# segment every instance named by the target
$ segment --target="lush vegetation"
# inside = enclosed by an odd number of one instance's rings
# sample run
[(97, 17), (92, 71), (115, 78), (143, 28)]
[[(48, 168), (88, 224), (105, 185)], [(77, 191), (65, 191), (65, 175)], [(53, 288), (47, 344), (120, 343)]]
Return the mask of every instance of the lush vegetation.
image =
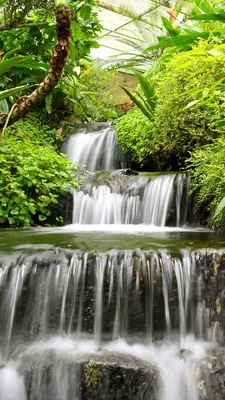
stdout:
[(188, 165), (192, 168), (193, 183), (192, 184), (192, 190), (198, 190), (198, 204), (201, 206), (207, 204), (210, 212), (219, 203), (224, 196), (225, 192), (225, 139), (224, 135), (214, 140), (212, 144), (203, 146), (199, 148), (192, 152), (191, 156), (188, 161)]
[[(225, 105), (225, 42), (224, 15), (217, 7), (206, 1), (200, 2), (196, 1), (189, 14), (180, 25), (162, 17), (168, 36), (159, 38), (159, 43), (147, 48), (146, 52), (160, 50), (162, 54), (142, 78), (138, 77), (139, 87), (136, 93), (128, 93), (131, 99), (138, 108), (138, 112), (131, 111), (117, 122), (117, 139), (124, 151), (131, 152), (135, 160), (139, 160), (140, 164), (147, 163), (150, 156), (154, 158), (159, 169), (189, 169), (192, 174), (192, 190), (196, 190), (198, 194), (198, 206), (207, 208), (211, 215), (216, 208), (213, 223), (223, 217), (225, 207), (224, 166), (224, 155)], [(175, 10), (175, 16), (171, 13), (172, 19), (177, 17)], [(187, 18), (192, 21), (187, 25)], [(142, 112), (142, 119), (138, 118)]]
[[(159, 169), (191, 169), (193, 176), (193, 190), (198, 190), (198, 205), (206, 205), (211, 213), (220, 202), (216, 215), (217, 220), (223, 213), (223, 200), (225, 193), (222, 170), (224, 165), (225, 93), (225, 17), (216, 0), (195, 0), (187, 3), (180, 1), (176, 8), (158, 4), (160, 12), (154, 21), (154, 6), (148, 17), (135, 15), (124, 9), (124, 14), (134, 19), (142, 29), (145, 22), (148, 27), (141, 43), (124, 36), (120, 41), (133, 45), (135, 50), (130, 60), (126, 56), (121, 64), (126, 68), (142, 66), (148, 71), (144, 74), (134, 71), (139, 85), (135, 93), (123, 88), (136, 106), (116, 122), (118, 143), (123, 151), (132, 153), (133, 159), (143, 166), (148, 164), (149, 159), (154, 160)], [(72, 121), (104, 121), (118, 117), (112, 103), (111, 88), (116, 80), (116, 74), (89, 59), (90, 49), (99, 46), (97, 39), (102, 28), (97, 17), (94, 0), (76, 1), (71, 3), (71, 49), (65, 65), (63, 77), (51, 89), (42, 104), (26, 117), (2, 131), (0, 146), (1, 171), (0, 175), (1, 187), (0, 224), (22, 226), (45, 222), (54, 208), (60, 195), (65, 195), (68, 188), (74, 185), (74, 168), (59, 151), (63, 135), (62, 128), (66, 121), (67, 126)], [(55, 45), (54, 3), (50, 0), (46, 2), (33, 0), (2, 0), (0, 12), (0, 119), (7, 116), (15, 102), (21, 101), (25, 93), (27, 97), (48, 74), (50, 57)], [(114, 65), (119, 65), (118, 59)]]
[[(103, 71), (104, 79), (100, 81), (94, 78), (100, 73), (100, 66), (84, 60), (88, 57), (91, 47), (97, 47), (96, 37), (101, 28), (96, 15), (93, 9), (94, 1), (87, 0), (84, 5), (83, 1), (71, 2), (72, 16), (71, 29), (72, 35), (70, 57), (67, 61), (63, 78), (43, 103), (25, 118), (19, 120), (1, 133), (0, 152), (0, 225), (5, 226), (27, 226), (37, 224), (45, 224), (54, 210), (61, 196), (65, 196), (77, 184), (73, 172), (78, 168), (69, 162), (64, 155), (60, 153), (63, 133), (61, 120), (65, 117), (73, 116), (75, 111), (76, 118), (82, 120), (105, 120), (116, 115), (110, 103), (110, 95), (105, 85), (110, 73)], [(42, 81), (48, 72), (50, 56), (55, 44), (54, 1), (42, 2), (24, 0), (20, 2), (6, 0), (4, 7), (0, 9), (0, 17), (2, 21), (0, 43), (0, 113), (7, 114), (15, 102), (22, 96), (24, 91), (31, 93), (36, 84)], [(97, 97), (98, 89), (105, 96)], [(79, 103), (79, 109), (74, 105)], [(58, 216), (61, 223), (62, 218)], [(69, 87), (70, 91), (65, 90)]]
[(132, 153), (134, 160), (143, 165), (146, 160), (151, 153), (151, 149), (150, 144), (152, 139), (153, 123), (142, 113), (140, 109), (136, 108), (131, 110), (125, 115), (121, 118), (117, 126), (117, 141), (120, 147), (124, 153), (128, 152)]
[(47, 126), (41, 124), (41, 112), (36, 112), (23, 119), (19, 120), (8, 128), (0, 146), (0, 163), (1, 167), (0, 180), (0, 224), (4, 226), (27, 226), (35, 224), (43, 224), (50, 216), (57, 204), (60, 196), (65, 196), (71, 188), (77, 185), (74, 178), (74, 173), (77, 167), (69, 162), (64, 155), (59, 153), (58, 150), (62, 139), (56, 129), (51, 129)]
[(0, 147), (0, 161), (1, 165), (0, 184), (0, 224), (17, 226), (28, 226), (41, 223), (47, 219), (58, 202), (59, 195), (65, 195), (69, 189), (68, 185), (74, 186), (74, 168), (65, 158), (65, 156), (56, 153), (53, 147), (35, 143), (28, 139), (24, 141), (13, 138), (6, 138), (5, 136)]

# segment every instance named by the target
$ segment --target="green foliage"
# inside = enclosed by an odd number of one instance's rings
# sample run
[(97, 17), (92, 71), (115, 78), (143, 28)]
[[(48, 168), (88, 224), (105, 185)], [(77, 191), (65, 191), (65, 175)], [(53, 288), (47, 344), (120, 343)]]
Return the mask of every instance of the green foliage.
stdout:
[(76, 115), (76, 117), (83, 121), (99, 121), (97, 122), (108, 120), (113, 118), (117, 118), (117, 113), (114, 107), (110, 103), (112, 96), (110, 92), (110, 85), (116, 84), (116, 77), (114, 72), (103, 69), (96, 63), (85, 63), (82, 71), (79, 67), (73, 75), (69, 75), (62, 79), (60, 86), (61, 91), (64, 93), (64, 103), (66, 104), (67, 110), (69, 110)]
[(72, 17), (71, 30), (72, 34), (71, 39), (71, 50), (70, 54), (71, 60), (77, 64), (79, 64), (79, 60), (89, 55), (91, 48), (96, 48), (100, 47), (96, 39), (99, 33), (102, 29), (102, 26), (99, 22), (94, 6), (96, 5), (95, 0), (87, 0), (84, 2), (80, 0), (72, 2), (71, 6), (72, 10)]
[(123, 152), (131, 152), (134, 159), (142, 165), (148, 156), (151, 152), (151, 139), (153, 127), (153, 123), (143, 115), (143, 113), (138, 109), (136, 108), (131, 110), (118, 121), (116, 125), (116, 129), (117, 141), (119, 145)]
[(76, 186), (74, 178), (75, 165), (71, 164), (63, 154), (57, 154), (54, 147), (49, 142), (53, 141), (50, 131), (43, 127), (41, 131), (38, 131), (38, 127), (33, 127), (32, 131), (28, 130), (32, 125), (30, 121), (26, 121), (22, 123), (19, 121), (10, 128), (10, 136), (4, 136), (0, 148), (0, 225), (7, 226), (29, 226), (34, 224), (43, 223), (50, 215), (58, 201), (59, 196), (67, 193), (68, 188)]
[(149, 78), (145, 76), (138, 72), (135, 72), (135, 75), (140, 86), (137, 90), (135, 94), (131, 93), (127, 88), (123, 87), (122, 86), (123, 89), (130, 98), (138, 107), (147, 118), (152, 119), (154, 109), (155, 105), (155, 92), (154, 88), (149, 81)]
[(24, 118), (19, 120), (7, 128), (5, 135), (10, 138), (13, 137), (20, 141), (24, 141), (29, 140), (33, 143), (35, 143), (38, 145), (47, 146), (51, 145), (55, 150), (58, 150), (63, 140), (62, 136), (57, 133), (59, 132), (55, 129), (51, 129), (48, 125), (45, 125), (43, 121), (44, 119), (44, 113), (38, 109), (30, 113)]
[(5, 99), (13, 95), (21, 93), (25, 90), (31, 89), (29, 88), (32, 86), (28, 85), (22, 85), (24, 86), (20, 86), (9, 89), (2, 91), (0, 91), (0, 101)]
[[(180, 168), (184, 167), (186, 159), (194, 148), (212, 142), (214, 138), (224, 134), (225, 128), (225, 45), (214, 40), (213, 42), (202, 41), (198, 46), (187, 52), (178, 53), (172, 58), (166, 59), (165, 66), (153, 81), (155, 87), (143, 85), (148, 79), (148, 73), (144, 78), (144, 83), (139, 79), (140, 87), (134, 97), (138, 99), (136, 103), (145, 116), (143, 109), (147, 104), (152, 112), (147, 114), (152, 127), (147, 148), (149, 153), (156, 158), (161, 169), (166, 167), (172, 156)], [(132, 150), (136, 159), (140, 158), (143, 162), (140, 146)], [(121, 134), (122, 124), (120, 134), (120, 146), (127, 148), (127, 143), (123, 144), (123, 140), (127, 142), (126, 135)], [(137, 134), (131, 122), (131, 133), (127, 133), (129, 138)], [(146, 147), (146, 136), (143, 130), (144, 143)], [(140, 140), (141, 142), (143, 133), (139, 130)], [(152, 73), (150, 77), (152, 82)]]
[(179, 54), (167, 63), (166, 70), (161, 74), (156, 91), (157, 101), (155, 106), (153, 152), (160, 152), (161, 162), (163, 165), (163, 158), (170, 152), (176, 153), (180, 166), (184, 165), (184, 161), (188, 154), (196, 145), (200, 146), (211, 142), (214, 136), (215, 138), (223, 128), (218, 126), (223, 118), (224, 112), (224, 97), (225, 91), (224, 68), (225, 54), (222, 49), (219, 53), (216, 45), (202, 42), (202, 44), (191, 51)]
[(225, 190), (225, 138), (223, 135), (222, 137), (215, 139), (212, 144), (204, 146), (193, 151), (188, 162), (188, 165), (192, 173), (192, 191), (196, 190), (198, 194), (198, 206), (203, 206), (208, 205), (208, 209), (211, 213), (218, 204), (218, 206), (213, 217), (213, 223), (217, 221), (222, 217), (224, 217), (224, 204)]
[(220, 202), (216, 208), (215, 212), (214, 212), (211, 222), (211, 226), (213, 226), (215, 222), (219, 219), (221, 215), (224, 211), (225, 207), (225, 196)]

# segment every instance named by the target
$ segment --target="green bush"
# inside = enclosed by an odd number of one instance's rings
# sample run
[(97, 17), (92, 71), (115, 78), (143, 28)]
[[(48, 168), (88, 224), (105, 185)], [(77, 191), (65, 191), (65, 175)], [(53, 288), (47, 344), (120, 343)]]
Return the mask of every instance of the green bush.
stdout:
[(179, 54), (169, 61), (159, 80), (156, 92), (157, 100), (155, 109), (154, 128), (153, 152), (160, 151), (163, 165), (163, 160), (171, 151), (176, 154), (178, 160), (181, 167), (184, 165), (184, 161), (196, 145), (199, 146), (209, 143), (217, 136), (220, 130), (215, 122), (218, 117), (224, 102), (224, 85), (221, 81), (224, 75), (224, 71), (222, 67), (225, 57), (224, 50), (220, 51), (213, 45), (202, 43), (200, 46), (186, 53)]
[(38, 109), (28, 114), (25, 118), (19, 120), (10, 126), (6, 130), (6, 137), (14, 137), (20, 140), (30, 140), (34, 143), (45, 145), (51, 145), (57, 150), (59, 149), (62, 143), (63, 139), (61, 135), (59, 135), (56, 129), (53, 129), (47, 125), (44, 124), (44, 115), (42, 111)]
[(206, 145), (201, 148), (197, 149), (192, 153), (188, 163), (188, 165), (192, 172), (192, 190), (196, 190), (198, 194), (198, 206), (203, 206), (207, 205), (208, 211), (212, 212), (220, 201), (225, 197), (225, 137), (224, 136), (214, 140), (212, 144)]
[[(172, 161), (178, 168), (183, 168), (190, 152), (196, 147), (211, 143), (214, 139), (225, 132), (225, 81), (224, 77), (225, 67), (225, 45), (203, 41), (199, 45), (189, 51), (176, 55), (166, 63), (164, 69), (154, 82), (154, 111), (147, 121), (141, 111), (134, 111), (133, 115), (128, 113), (119, 123), (117, 130), (119, 144), (123, 150), (131, 151), (137, 161), (142, 161), (150, 154), (155, 158), (161, 169), (166, 168)], [(151, 106), (143, 91), (142, 96), (145, 107)]]
[(151, 140), (153, 127), (153, 123), (145, 117), (143, 113), (137, 108), (131, 110), (126, 114), (117, 122), (116, 127), (116, 131), (117, 141), (120, 147), (123, 152), (131, 152), (134, 159), (142, 165), (147, 159), (147, 158), (151, 152)]
[(104, 69), (97, 63), (85, 63), (82, 70), (79, 71), (80, 75), (75, 74), (64, 77), (59, 85), (64, 95), (64, 102), (69, 112), (75, 113), (76, 117), (83, 121), (95, 121), (100, 122), (119, 117), (112, 103), (112, 95), (110, 91), (110, 87), (117, 84), (116, 78), (116, 74), (112, 71)]
[(74, 171), (75, 167), (66, 159), (65, 155), (57, 154), (52, 146), (46, 146), (31, 142), (30, 140), (23, 141), (16, 138), (9, 138), (5, 137), (1, 142), (0, 151), (0, 224), (16, 226), (29, 226), (46, 220), (51, 214), (52, 208), (57, 204), (59, 195), (66, 195), (69, 186), (75, 186), (74, 181)]

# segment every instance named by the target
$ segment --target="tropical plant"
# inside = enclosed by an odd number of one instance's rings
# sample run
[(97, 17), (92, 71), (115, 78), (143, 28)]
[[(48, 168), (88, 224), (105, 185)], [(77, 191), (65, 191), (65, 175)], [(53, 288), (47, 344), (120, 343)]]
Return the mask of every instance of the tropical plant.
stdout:
[(151, 143), (153, 127), (153, 123), (142, 113), (140, 109), (136, 108), (131, 110), (121, 118), (120, 118), (116, 124), (116, 131), (117, 141), (119, 145), (123, 152), (128, 152), (132, 154), (134, 160), (135, 160), (141, 165), (147, 162), (148, 157), (151, 153), (152, 150)]
[(196, 146), (203, 145), (212, 141), (214, 137), (218, 136), (223, 130), (224, 100), (225, 83), (224, 78), (224, 68), (225, 54), (223, 48), (216, 44), (203, 41), (200, 45), (194, 48), (190, 51), (179, 54), (167, 63), (165, 71), (162, 73), (157, 86), (156, 93), (157, 99), (155, 109), (153, 143), (152, 141), (153, 151), (160, 151), (163, 166), (163, 159), (172, 152), (176, 154), (180, 167), (184, 166), (184, 161), (188, 156), (190, 151)]
[(57, 154), (51, 146), (38, 145), (29, 140), (21, 141), (16, 138), (3, 138), (0, 148), (0, 161), (1, 165), (0, 180), (0, 224), (6, 226), (10, 225), (17, 226), (29, 226), (34, 224), (41, 223), (47, 219), (58, 202), (59, 195), (65, 195), (69, 187), (75, 187), (74, 174), (75, 167), (66, 160), (65, 156)]
[(36, 111), (27, 115), (27, 117), (16, 122), (6, 129), (5, 135), (1, 142), (0, 151), (0, 226), (26, 226), (45, 223), (57, 205), (59, 198), (66, 195), (68, 191), (77, 185), (74, 174), (77, 169), (77, 166), (69, 162), (63, 154), (59, 153), (59, 149), (62, 139), (56, 129), (51, 129), (47, 126), (41, 123), (41, 112)]
[[(64, 95), (64, 102), (68, 111), (70, 110), (79, 119), (83, 121), (96, 121), (100, 122), (119, 117), (112, 103), (112, 95), (109, 88), (116, 85), (116, 74), (112, 71), (103, 69), (97, 62), (83, 62), (82, 68), (77, 68), (73, 75), (68, 75), (62, 79), (59, 88)], [(102, 79), (99, 79), (100, 75)]]
[[(17, 68), (10, 72), (10, 80), (16, 81), (16, 87), (20, 83), (34, 83), (42, 81), (32, 93), (25, 97), (18, 100), (13, 107), (10, 118), (10, 123), (22, 116), (35, 104), (42, 101), (52, 90), (57, 85), (69, 54), (70, 44), (71, 42), (71, 60), (67, 67), (67, 74), (73, 73), (74, 63), (79, 63), (79, 60), (89, 54), (91, 47), (97, 47), (99, 46), (95, 39), (97, 34), (101, 27), (97, 19), (96, 14), (92, 9), (94, 4), (93, 0), (87, 0), (84, 5), (82, 1), (74, 2), (66, 1), (65, 4), (61, 1), (56, 2), (56, 11), (55, 11), (57, 27), (57, 44), (53, 51), (49, 70), (46, 61), (50, 51), (53, 37), (54, 28), (54, 24), (48, 24), (53, 20), (45, 19), (43, 23), (35, 19), (35, 15), (34, 8), (38, 7), (38, 3), (34, 1), (27, 9), (26, 4), (26, 0), (23, 0), (22, 4), (16, 9), (14, 25), (19, 27), (21, 37), (20, 44), (25, 54), (29, 50), (30, 41), (33, 42), (34, 53), (29, 59), (25, 59), (17, 65)], [(34, 22), (26, 24), (26, 20), (18, 26), (16, 14), (20, 13), (21, 9), (25, 12), (30, 6), (32, 11), (31, 15)], [(11, 41), (5, 43), (13, 45), (17, 44), (18, 31), (15, 33), (15, 29), (11, 29), (9, 36)], [(6, 22), (4, 29), (8, 29), (12, 24)], [(41, 2), (38, 11), (40, 15), (42, 3)], [(47, 54), (45, 50), (43, 59), (43, 52), (47, 47)], [(25, 16), (30, 17), (28, 12)], [(28, 24), (28, 33), (26, 28)], [(41, 53), (42, 59), (40, 58)]]
[(126, 88), (122, 86), (123, 89), (130, 98), (131, 99), (133, 103), (135, 103), (145, 116), (151, 120), (153, 118), (153, 114), (155, 105), (155, 92), (154, 88), (149, 81), (149, 78), (145, 76), (138, 72), (135, 72), (135, 75), (139, 84), (139, 88), (137, 89), (135, 94), (134, 94)]
[(198, 207), (207, 207), (208, 211), (213, 214), (212, 221), (213, 224), (217, 222), (224, 217), (225, 178), (224, 169), (225, 171), (225, 137), (223, 136), (214, 140), (212, 144), (204, 146), (193, 151), (191, 154), (187, 164), (192, 174), (192, 191), (196, 191), (198, 195)]

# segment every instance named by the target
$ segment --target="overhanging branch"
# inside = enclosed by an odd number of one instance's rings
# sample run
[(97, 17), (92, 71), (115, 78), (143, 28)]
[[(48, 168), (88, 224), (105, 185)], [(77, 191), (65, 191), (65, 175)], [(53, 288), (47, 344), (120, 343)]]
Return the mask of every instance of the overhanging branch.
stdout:
[(12, 25), (0, 25), (0, 31), (4, 31), (14, 29), (19, 29), (28, 27), (39, 26), (45, 26), (50, 24), (46, 21), (46, 22), (29, 23), (21, 24), (15, 24), (15, 23)]

